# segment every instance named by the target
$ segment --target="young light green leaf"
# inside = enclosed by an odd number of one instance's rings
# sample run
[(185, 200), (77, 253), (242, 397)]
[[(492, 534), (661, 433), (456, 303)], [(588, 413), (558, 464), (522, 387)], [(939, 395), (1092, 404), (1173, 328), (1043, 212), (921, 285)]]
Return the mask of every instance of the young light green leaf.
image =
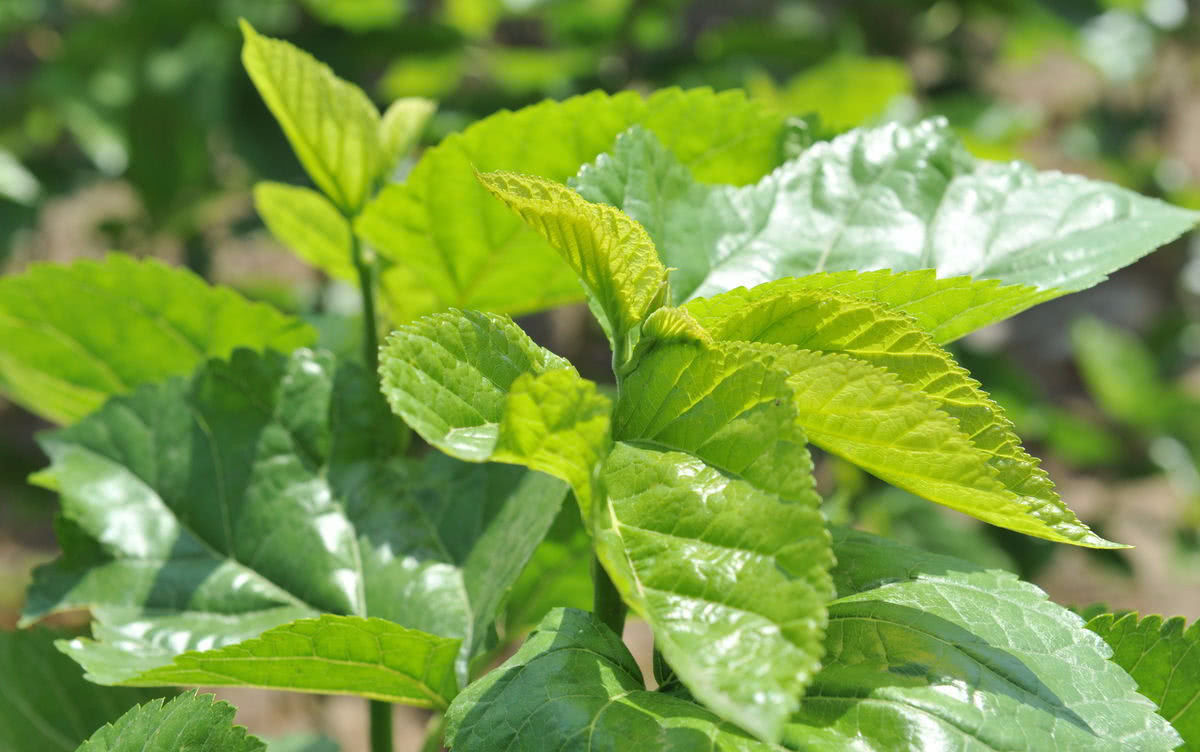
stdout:
[(1156, 704), (1161, 714), (1183, 738), (1186, 750), (1200, 745), (1200, 630), (1200, 622), (1194, 622), (1189, 628), (1181, 616), (1165, 620), (1160, 616), (1152, 615), (1139, 620), (1137, 613), (1114, 614), (1106, 612), (1087, 621), (1086, 627), (1100, 636), (1113, 650), (1112, 661), (1129, 673), (1137, 683), (1138, 691)]
[(607, 495), (594, 520), (596, 553), (629, 607), (652, 626), (656, 645), (687, 688), (711, 711), (768, 741), (776, 741), (819, 664), (827, 598), (832, 594), (827, 570), (832, 563), (828, 539), (814, 493), (799, 501), (786, 501), (722, 473), (690, 455), (640, 448), (617, 442), (604, 467), (603, 482)]
[(914, 82), (904, 61), (886, 57), (865, 57), (846, 54), (838, 54), (816, 65), (806, 68), (777, 89), (767, 77), (747, 82), (752, 96), (770, 101), (777, 109), (796, 116), (816, 112), (823, 127), (836, 131), (847, 130), (856, 126), (877, 121), (895, 100), (914, 91)]
[(271, 182), (259, 182), (254, 188), (255, 208), (275, 238), (304, 260), (335, 278), (346, 280), (357, 280), (356, 272), (352, 260), (352, 237), (350, 223), (324, 196), (307, 188)]
[(0, 380), (12, 400), (47, 419), (68, 424), (95, 410), (110, 396), (127, 393), (138, 386), (189, 372), (210, 357), (227, 357), (237, 347), (288, 351), (314, 343), (317, 334), (312, 328), (265, 305), (251, 303), (230, 289), (209, 286), (187, 270), (172, 268), (153, 260), (139, 261), (114, 253), (101, 262), (77, 261), (69, 266), (35, 265), (22, 274), (0, 279)]
[[(461, 641), (406, 628), (382, 619), (324, 614), (317, 618), (298, 620), (272, 628), (257, 637), (216, 649), (181, 653), (138, 637), (127, 623), (123, 629), (103, 628), (104, 642), (80, 638), (59, 641), (59, 648), (85, 668), (89, 680), (104, 684), (128, 686), (190, 685), (255, 687), (327, 694), (349, 694), (418, 707), (444, 710), (457, 692), (455, 664)], [(129, 659), (131, 643), (136, 644), (141, 665), (133, 665)]]
[(385, 154), (380, 142), (380, 114), (361, 88), (339, 78), (325, 65), (289, 43), (259, 35), (244, 19), (240, 22), (244, 38), (242, 61), (255, 86), (280, 125), (300, 161), (318, 187), (345, 213), (355, 215), (370, 195), (373, 183), (382, 168)]
[(102, 687), (85, 680), (78, 665), (55, 649), (54, 640), (65, 637), (67, 633), (38, 629), (0, 632), (0, 750), (37, 750), (41, 752), (72, 752), (100, 726), (117, 719), (131, 706), (162, 695), (163, 691)]
[(969, 276), (1056, 290), (1059, 295), (1088, 287), (1197, 225), (1200, 216), (1112, 185), (1060, 173), (1038, 172), (1021, 163), (999, 164), (974, 159), (961, 147), (944, 120), (933, 119), (912, 127), (893, 124), (855, 131), (812, 147), (752, 187), (702, 186), (654, 135), (643, 130), (622, 135), (611, 153), (584, 167), (572, 183), (586, 199), (616, 205), (646, 227), (667, 266), (677, 269), (670, 278), (675, 302), (787, 277), (828, 271), (890, 269), (894, 271), (933, 268), (940, 277)]
[(393, 332), (384, 348), (380, 369), (383, 391), (394, 411), (405, 419), (425, 440), (453, 456), (472, 462), (494, 461), (523, 465), (566, 481), (573, 487), (586, 516), (589, 520), (595, 468), (608, 451), (611, 404), (590, 381), (581, 378), (567, 362), (533, 343), (508, 317), (474, 312), (453, 311), (422, 318)]
[(540, 752), (549, 748), (597, 752), (601, 750), (706, 750), (710, 752), (783, 752), (781, 747), (758, 742), (697, 704), (665, 694), (645, 690), (640, 670), (620, 638), (589, 613), (572, 609), (558, 609), (549, 613), (516, 654), (458, 695), (447, 714), (446, 739), (456, 752)]
[(626, 341), (630, 330), (663, 304), (667, 296), (667, 270), (659, 261), (655, 247), (642, 227), (623, 213), (608, 206), (589, 203), (565, 186), (545, 179), (511, 173), (496, 172), (480, 175), (479, 180), (491, 193), (506, 204), (555, 248), (583, 283), (591, 305), (615, 350)]
[(836, 530), (834, 549), (840, 563), (833, 573), (840, 598), (830, 605), (826, 660), (786, 732), (784, 745), (816, 752), (861, 749), (868, 752), (928, 748), (932, 739), (940, 749), (967, 751), (1014, 750), (1125, 750), (1141, 752), (1173, 749), (1182, 741), (1145, 698), (1137, 694), (1131, 677), (1110, 661), (1107, 646), (1084, 628), (1079, 617), (1047, 600), (1043, 592), (1009, 574), (921, 551), (861, 533)]
[[(905, 387), (931, 399), (937, 409), (954, 419), (962, 435), (984, 456), (990, 471), (984, 478), (1000, 482), (1006, 506), (1016, 505), (1023, 513), (1025, 526), (1039, 529), (1041, 537), (1099, 547), (1114, 546), (1090, 532), (1063, 503), (1038, 461), (1027, 455), (1004, 412), (983, 392), (978, 383), (908, 317), (867, 300), (853, 298), (827, 291), (796, 291), (774, 283), (750, 290), (735, 290), (712, 299), (696, 299), (685, 308), (715, 339), (767, 343), (849, 356), (895, 376)], [(862, 437), (833, 436), (817, 431), (812, 440), (832, 452), (845, 456), (847, 442), (862, 441)], [(907, 464), (882, 468), (890, 482), (926, 496), (913, 485)], [(974, 509), (966, 498), (926, 497), (972, 514), (995, 513), (996, 509)]]
[(1074, 322), (1071, 328), (1071, 337), (1080, 371), (1091, 395), (1105, 412), (1119, 421), (1151, 431), (1160, 431), (1178, 410), (1180, 398), (1162, 378), (1152, 352), (1134, 336), (1094, 318), (1085, 318)]
[(419, 97), (406, 97), (395, 100), (384, 113), (380, 123), (380, 138), (383, 155), (382, 169), (386, 171), (392, 169), (400, 158), (408, 154), (417, 143), (437, 107), (437, 103), (431, 100)]
[[(617, 134), (637, 122), (659, 136), (700, 179), (740, 184), (758, 179), (777, 164), (783, 118), (737, 92), (666, 89), (644, 99), (632, 91), (610, 96), (597, 92), (559, 102), (547, 101), (515, 112), (501, 112), (484, 119), (426, 151), (403, 184), (387, 186), (356, 221), (356, 230), (385, 257), (412, 272), (412, 290), (429, 290), (436, 296), (424, 314), (449, 307), (472, 308), (515, 315), (581, 299), (577, 278), (546, 242), (502, 205), (491, 198), (475, 178), (475, 171), (508, 170), (561, 182), (575, 173), (580, 165), (611, 147)], [(411, 291), (397, 287), (388, 294), (405, 300)]]
[(236, 709), (227, 703), (214, 701), (213, 694), (199, 695), (193, 690), (166, 702), (157, 700), (132, 708), (117, 720), (97, 730), (76, 752), (176, 752), (181, 749), (190, 752), (266, 752), (267, 746), (255, 737), (247, 734), (244, 727), (233, 725)]
[(464, 681), (467, 660), (481, 650), (504, 595), (559, 512), (566, 488), (552, 478), (500, 465), (469, 465), (437, 453), (417, 462), (396, 457), (405, 437), (366, 373), (350, 364), (337, 365), (329, 354), (299, 351), (289, 358), (240, 350), (230, 362), (212, 361), (189, 379), (178, 378), (114, 400), (81, 423), (42, 439), (54, 465), (44, 475), (62, 495), (64, 557), (36, 571), (23, 618), (27, 622), (63, 609), (90, 607), (97, 621), (93, 635), (117, 653), (125, 649), (129, 667), (144, 672), (184, 651), (220, 648), (258, 636), (263, 630), (323, 612), (379, 618), (464, 643), (457, 668)]

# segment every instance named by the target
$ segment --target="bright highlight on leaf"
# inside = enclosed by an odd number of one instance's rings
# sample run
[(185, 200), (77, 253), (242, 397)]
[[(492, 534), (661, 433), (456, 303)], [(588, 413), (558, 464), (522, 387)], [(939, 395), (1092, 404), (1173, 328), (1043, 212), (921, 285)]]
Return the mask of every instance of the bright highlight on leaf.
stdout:
[(247, 733), (244, 727), (233, 725), (236, 709), (224, 702), (215, 702), (212, 694), (198, 695), (194, 690), (166, 702), (156, 700), (133, 708), (111, 724), (102, 727), (87, 741), (78, 748), (76, 752), (176, 752), (181, 749), (190, 752), (265, 752), (267, 748), (263, 742)]
[(209, 358), (229, 356), (236, 347), (288, 351), (314, 343), (317, 333), (310, 327), (263, 304), (251, 303), (231, 289), (209, 286), (191, 272), (150, 260), (139, 261), (114, 253), (101, 261), (78, 261), (68, 266), (34, 265), (25, 273), (0, 279), (0, 386), (13, 401), (54, 422), (71, 423), (93, 411), (111, 396), (128, 393), (138, 386), (189, 372)]

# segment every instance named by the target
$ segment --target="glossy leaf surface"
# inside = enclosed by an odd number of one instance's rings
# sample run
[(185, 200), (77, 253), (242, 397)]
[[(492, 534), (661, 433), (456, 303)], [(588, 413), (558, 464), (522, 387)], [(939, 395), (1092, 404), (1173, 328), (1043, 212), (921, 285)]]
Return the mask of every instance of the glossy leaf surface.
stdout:
[(381, 619), (325, 614), (315, 619), (303, 619), (273, 628), (252, 639), (213, 650), (176, 654), (169, 646), (159, 646), (148, 640), (137, 645), (138, 666), (130, 660), (132, 634), (127, 630), (98, 630), (111, 641), (108, 645), (83, 638), (60, 641), (60, 648), (88, 670), (88, 678), (99, 683), (134, 686), (188, 685), (256, 687), (331, 694), (351, 694), (419, 707), (445, 709), (457, 691), (455, 664), (461, 641), (405, 628)]
[(187, 270), (172, 268), (153, 260), (139, 261), (114, 253), (101, 262), (78, 261), (68, 266), (34, 265), (25, 273), (0, 279), (0, 385), (15, 402), (52, 421), (70, 423), (97, 409), (109, 396), (126, 393), (138, 386), (189, 372), (210, 357), (226, 357), (237, 347), (288, 351), (314, 343), (317, 333), (308, 326), (265, 305), (249, 302), (230, 289), (211, 287)]
[(335, 75), (329, 67), (287, 42), (259, 35), (243, 18), (241, 25), (244, 38), (242, 61), (251, 79), (279, 124), (300, 161), (315, 183), (344, 213), (355, 214), (370, 195), (371, 188), (383, 164), (384, 153), (380, 141), (380, 113), (361, 89)]
[(654, 240), (664, 264), (677, 270), (670, 277), (675, 302), (783, 278), (832, 271), (890, 269), (894, 271), (934, 268), (941, 277), (970, 276), (1069, 292), (1087, 288), (1197, 225), (1200, 215), (1100, 182), (1053, 172), (1038, 172), (1023, 163), (998, 164), (974, 159), (961, 147), (943, 120), (930, 120), (912, 127), (893, 124), (853, 131), (829, 142), (816, 144), (756, 184), (742, 188), (702, 185), (656, 136), (643, 130), (623, 134), (612, 151), (582, 169), (572, 184), (589, 200), (615, 205), (643, 224)]
[(1114, 614), (1097, 615), (1087, 622), (1087, 628), (1101, 636), (1113, 651), (1112, 661), (1132, 675), (1140, 692), (1156, 704), (1161, 715), (1168, 720), (1184, 739), (1185, 749), (1200, 747), (1200, 628), (1195, 621), (1189, 628), (1182, 617), (1165, 619), (1154, 614), (1139, 620), (1137, 613)]
[(590, 614), (572, 608), (551, 611), (514, 656), (459, 695), (447, 715), (447, 740), (456, 752), (537, 752), (548, 749), (576, 752), (623, 749), (652, 750), (686, 750), (700, 752), (765, 752), (782, 748), (756, 741), (695, 703), (645, 689), (640, 670), (620, 638)]
[[(756, 342), (848, 356), (896, 378), (905, 388), (928, 400), (954, 421), (962, 437), (986, 459), (986, 471), (975, 485), (965, 479), (960, 488), (935, 489), (904, 462), (878, 463), (865, 444), (885, 431), (876, 426), (874, 436), (851, 430), (851, 421), (810, 431), (815, 444), (861, 464), (893, 484), (1003, 526), (1019, 525), (1021, 529), (1049, 539), (1100, 547), (1114, 546), (1090, 532), (1062, 502), (1039, 462), (1025, 453), (1010, 421), (974, 380), (910, 318), (875, 303), (823, 290), (798, 292), (776, 282), (748, 290), (738, 289), (711, 299), (695, 299), (685, 308), (716, 340)], [(825, 402), (825, 409), (853, 409), (849, 401)], [(979, 496), (980, 491), (989, 493), (990, 502)], [(800, 410), (807, 411), (812, 403), (805, 403)], [(896, 449), (886, 444), (879, 451)], [(993, 492), (997, 482), (1001, 488), (999, 494)]]
[[(783, 118), (746, 99), (740, 92), (666, 89), (643, 99), (638, 93), (626, 92), (611, 96), (597, 92), (559, 102), (548, 101), (514, 112), (501, 112), (480, 121), (425, 152), (403, 185), (387, 186), (365, 209), (355, 229), (392, 262), (412, 270), (412, 289), (429, 289), (437, 296), (425, 313), (449, 307), (472, 308), (516, 315), (582, 299), (577, 280), (551, 247), (494, 198), (475, 180), (475, 171), (507, 170), (563, 182), (584, 163), (611, 148), (616, 135), (637, 122), (656, 134), (700, 179), (742, 184), (756, 180), (777, 165)], [(406, 297), (408, 289), (396, 287), (388, 295)]]
[(1084, 628), (1081, 618), (1047, 600), (1041, 591), (1010, 574), (923, 552), (862, 533), (835, 530), (834, 549), (840, 563), (833, 573), (840, 599), (831, 602), (824, 663), (785, 736), (785, 744), (799, 750), (895, 750), (899, 748), (961, 750), (1170, 750), (1179, 744), (1179, 737), (1136, 690), (1130, 677), (1107, 659), (1109, 649)]
[(37, 750), (41, 752), (72, 752), (99, 727), (118, 718), (133, 705), (163, 695), (164, 691), (101, 687), (86, 680), (79, 666), (56, 649), (53, 642), (66, 633), (37, 628), (32, 630), (0, 631), (0, 750)]
[(272, 182), (259, 182), (254, 189), (255, 208), (273, 235), (299, 257), (335, 278), (352, 281), (357, 279), (352, 260), (352, 237), (350, 223), (325, 197), (311, 189)]
[(114, 722), (97, 730), (94, 735), (78, 748), (77, 752), (176, 752), (181, 749), (190, 752), (265, 752), (267, 746), (255, 737), (247, 734), (244, 727), (234, 725), (235, 708), (225, 702), (214, 702), (213, 694), (199, 695), (192, 691), (165, 702), (158, 700), (134, 707)]
[[(156, 661), (189, 650), (212, 649), (241, 642), (275, 626), (323, 612), (380, 617), (412, 629), (464, 641), (458, 671), (465, 677), (466, 659), (480, 649), (504, 595), (555, 518), (566, 489), (556, 480), (510, 467), (468, 465), (436, 453), (419, 462), (394, 458), (404, 430), (387, 410), (368, 375), (352, 365), (337, 366), (330, 355), (300, 350), (290, 358), (238, 351), (231, 362), (213, 361), (190, 379), (176, 379), (111, 402), (77, 426), (49, 435), (42, 441), (54, 464), (43, 476), (62, 494), (61, 559), (36, 571), (24, 618), (28, 621), (65, 608), (91, 607), (98, 623), (94, 636), (111, 646), (126, 644), (169, 648)], [(150, 669), (136, 649), (128, 658), (137, 671)]]
[(826, 601), (832, 594), (827, 570), (832, 563), (828, 536), (814, 498), (788, 502), (710, 467), (691, 455), (639, 448), (618, 442), (604, 465), (605, 508), (597, 510), (594, 522), (597, 554), (628, 606), (652, 626), (656, 646), (694, 696), (713, 712), (764, 739), (776, 741), (820, 661)]

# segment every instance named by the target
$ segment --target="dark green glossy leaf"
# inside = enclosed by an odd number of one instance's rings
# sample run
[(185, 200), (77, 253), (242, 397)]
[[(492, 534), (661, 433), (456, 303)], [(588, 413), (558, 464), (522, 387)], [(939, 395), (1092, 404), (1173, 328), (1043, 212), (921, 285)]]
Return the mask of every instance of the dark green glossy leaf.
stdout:
[(1000, 164), (974, 159), (963, 149), (943, 120), (930, 120), (912, 127), (894, 125), (855, 130), (828, 143), (818, 143), (752, 187), (703, 186), (655, 135), (640, 130), (623, 135), (612, 152), (584, 168), (572, 184), (589, 200), (613, 204), (641, 222), (654, 240), (664, 264), (677, 269), (670, 278), (675, 302), (783, 278), (830, 271), (889, 269), (895, 271), (934, 268), (940, 277), (970, 276), (1067, 292), (1085, 289), (1197, 225), (1200, 215), (1100, 182), (1053, 172), (1038, 172), (1023, 163)]
[(247, 640), (272, 627), (323, 612), (384, 618), (408, 628), (464, 642), (457, 671), (465, 678), (466, 660), (480, 650), (504, 595), (555, 518), (566, 489), (556, 480), (510, 467), (469, 465), (436, 453), (419, 462), (395, 457), (405, 437), (366, 373), (351, 364), (337, 365), (331, 355), (300, 350), (289, 358), (238, 351), (230, 362), (212, 361), (189, 379), (180, 378), (110, 401), (98, 414), (42, 440), (54, 463), (42, 477), (62, 493), (64, 557), (36, 571), (24, 617), (27, 622), (58, 610), (88, 606), (98, 621), (94, 636), (110, 648), (130, 645), (130, 669), (148, 671), (147, 654), (163, 662), (187, 650), (210, 650)]
[(645, 689), (640, 670), (620, 638), (590, 614), (572, 609), (551, 611), (514, 656), (458, 695), (447, 715), (447, 740), (456, 752), (538, 752), (549, 749), (571, 752), (607, 750), (676, 750), (692, 752), (766, 752), (782, 748), (756, 741), (695, 703)]
[(233, 725), (236, 709), (224, 702), (214, 702), (213, 695), (198, 695), (193, 690), (164, 703), (158, 700), (134, 707), (114, 722), (99, 729), (91, 738), (78, 748), (77, 752), (177, 752), (182, 749), (191, 752), (264, 752), (267, 748), (263, 742), (247, 734), (245, 728)]
[(128, 392), (137, 386), (189, 372), (210, 357), (226, 357), (237, 347), (289, 351), (315, 342), (316, 332), (303, 323), (262, 304), (252, 304), (230, 289), (211, 287), (186, 270), (170, 268), (154, 260), (139, 261), (114, 253), (101, 262), (78, 261), (69, 266), (35, 265), (22, 274), (0, 279), (0, 379), (13, 401), (50, 420), (68, 424), (95, 410), (110, 396)]
[(1138, 691), (1157, 704), (1160, 714), (1167, 719), (1183, 738), (1186, 750), (1200, 746), (1200, 627), (1196, 621), (1189, 628), (1182, 617), (1165, 619), (1154, 614), (1139, 620), (1137, 613), (1112, 614), (1107, 613), (1095, 616), (1087, 621), (1087, 628), (1101, 636), (1113, 650), (1112, 661), (1130, 673), (1137, 683)]
[[(612, 146), (614, 137), (636, 122), (658, 135), (700, 179), (740, 184), (756, 180), (777, 165), (783, 118), (737, 92), (665, 89), (644, 99), (632, 91), (609, 96), (598, 91), (559, 102), (548, 101), (514, 112), (503, 111), (482, 120), (425, 152), (403, 185), (387, 186), (365, 209), (354, 228), (386, 257), (412, 274), (407, 286), (394, 285), (387, 294), (403, 301), (397, 308), (418, 315), (450, 307), (479, 309), (515, 315), (581, 299), (581, 291), (573, 273), (541, 237), (490, 196), (475, 178), (475, 171), (507, 170), (564, 183), (581, 165)], [(405, 299), (418, 289), (434, 293), (425, 310), (415, 309)]]
[(81, 668), (55, 648), (54, 641), (67, 635), (60, 632), (38, 628), (30, 630), (0, 631), (0, 750), (36, 750), (40, 752), (73, 752), (97, 727), (115, 720), (133, 705), (164, 694), (163, 689), (156, 692), (134, 689), (101, 687), (84, 679)]
[(799, 750), (1004, 750), (1170, 750), (1180, 743), (1178, 736), (1135, 689), (1132, 679), (1108, 659), (1108, 646), (1085, 629), (1080, 617), (1048, 601), (1039, 589), (1006, 573), (923, 552), (861, 533), (838, 530), (833, 544), (839, 563), (833, 574), (840, 598), (830, 604), (826, 660), (787, 731), (784, 744)]

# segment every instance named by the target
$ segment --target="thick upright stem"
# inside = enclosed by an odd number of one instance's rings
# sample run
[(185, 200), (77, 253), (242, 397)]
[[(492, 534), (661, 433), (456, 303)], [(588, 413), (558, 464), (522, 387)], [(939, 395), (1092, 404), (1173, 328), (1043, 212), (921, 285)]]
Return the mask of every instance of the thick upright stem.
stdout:
[(370, 726), (370, 752), (393, 752), (393, 704), (384, 701), (370, 700), (369, 704)]
[(365, 258), (361, 243), (357, 237), (353, 237), (352, 244), (353, 263), (358, 274), (363, 308), (364, 330), (364, 352), (366, 364), (374, 375), (378, 370), (378, 326), (376, 318), (374, 291), (374, 271), (373, 264)]
[(591, 570), (594, 588), (594, 594), (593, 613), (607, 626), (620, 637), (623, 633), (623, 629), (626, 613), (626, 607), (620, 595), (611, 579), (598, 560), (593, 557)]

